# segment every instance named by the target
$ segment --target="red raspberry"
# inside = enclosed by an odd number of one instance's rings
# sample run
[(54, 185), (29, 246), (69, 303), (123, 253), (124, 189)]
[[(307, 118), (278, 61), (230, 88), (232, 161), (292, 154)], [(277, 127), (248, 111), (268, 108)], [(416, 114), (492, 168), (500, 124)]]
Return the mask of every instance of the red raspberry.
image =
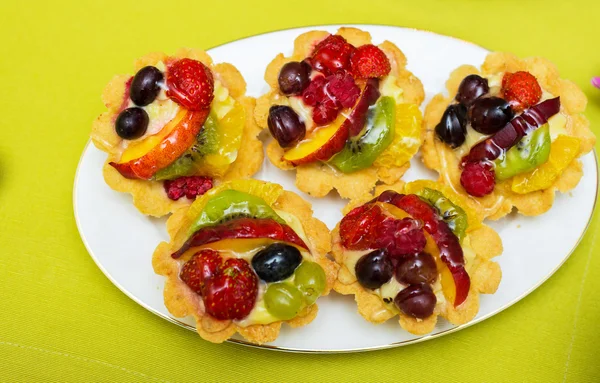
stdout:
[(176, 201), (185, 195), (189, 199), (195, 199), (198, 195), (202, 195), (213, 187), (213, 182), (210, 177), (198, 176), (191, 176), (187, 177), (180, 177), (176, 179), (164, 181), (164, 188), (169, 199)]
[(179, 275), (181, 280), (185, 283), (195, 292), (200, 295), (202, 295), (206, 282), (220, 271), (220, 267), (222, 260), (218, 252), (210, 249), (203, 249), (193, 255), (191, 259), (184, 264)]
[(324, 88), (325, 94), (334, 99), (339, 108), (349, 108), (355, 105), (360, 95), (360, 89), (356, 84), (353, 77), (349, 74), (340, 71), (332, 75), (327, 78), (327, 83)]
[(327, 81), (324, 76), (318, 76), (313, 78), (306, 89), (303, 91), (302, 96), (304, 103), (309, 106), (315, 107), (324, 97), (324, 87)]
[(317, 126), (323, 126), (328, 124), (332, 122), (336, 119), (338, 114), (338, 110), (336, 105), (334, 101), (330, 99), (318, 104), (313, 110), (313, 120)]
[(340, 223), (340, 237), (342, 241), (342, 245), (346, 248), (352, 250), (361, 250), (374, 248), (377, 236), (377, 225), (386, 218), (382, 210), (378, 205), (366, 204), (354, 209), (345, 216)]
[(503, 96), (511, 105), (516, 111), (521, 111), (535, 105), (540, 101), (542, 94), (542, 90), (536, 78), (531, 73), (524, 71), (519, 71), (514, 73), (505, 73), (502, 82), (502, 92)]
[(346, 70), (350, 68), (350, 58), (352, 54), (356, 49), (353, 45), (349, 44), (342, 36), (336, 35), (330, 35), (318, 44), (315, 48), (311, 56), (311, 64), (315, 70), (325, 74), (335, 73), (339, 70)]
[(419, 221), (412, 218), (396, 219), (388, 218), (377, 225), (377, 239), (376, 243), (378, 248), (386, 248), (391, 257), (399, 257), (404, 255), (420, 253), (424, 248), (426, 244), (426, 239), (423, 230), (423, 224)]
[(388, 75), (391, 69), (390, 61), (382, 50), (374, 45), (369, 44), (367, 45), (363, 45), (356, 49), (351, 58), (351, 67), (354, 75), (361, 78), (380, 78)]
[(166, 80), (167, 88), (166, 95), (173, 100), (187, 109), (195, 111), (210, 107), (212, 101), (214, 96), (214, 83), (212, 73), (204, 64), (199, 61), (186, 58), (176, 61), (167, 67)]
[(465, 164), (460, 179), (461, 184), (467, 192), (469, 194), (476, 197), (482, 197), (493, 192), (495, 185), (495, 174), (492, 165), (482, 162), (473, 162)]
[(215, 318), (221, 320), (243, 319), (251, 312), (255, 304), (258, 290), (258, 278), (250, 266), (245, 260), (237, 258), (228, 258), (222, 266), (221, 271), (206, 281), (203, 296), (206, 312)]

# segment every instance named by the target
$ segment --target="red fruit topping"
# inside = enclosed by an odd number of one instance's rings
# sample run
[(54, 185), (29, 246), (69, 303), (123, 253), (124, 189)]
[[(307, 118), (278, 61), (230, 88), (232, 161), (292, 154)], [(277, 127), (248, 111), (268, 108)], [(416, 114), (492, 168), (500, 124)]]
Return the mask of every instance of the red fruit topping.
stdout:
[(237, 258), (228, 258), (222, 266), (220, 271), (211, 278), (206, 281), (203, 293), (203, 298), (206, 312), (210, 315), (219, 320), (237, 320), (245, 318), (252, 310), (255, 304), (258, 290), (258, 278), (250, 266), (245, 260)]
[(327, 83), (325, 86), (325, 93), (335, 100), (336, 103), (339, 108), (349, 108), (355, 105), (359, 97), (361, 90), (356, 84), (353, 77), (350, 74), (342, 72), (338, 72), (327, 78)]
[(387, 217), (379, 206), (371, 204), (366, 204), (354, 209), (345, 216), (340, 223), (340, 237), (342, 240), (342, 245), (346, 248), (352, 250), (359, 250), (373, 248), (377, 240), (378, 232), (378, 224)]
[(346, 70), (350, 68), (350, 57), (356, 48), (347, 42), (342, 36), (336, 35), (330, 35), (318, 44), (313, 51), (311, 58), (312, 67), (319, 72), (326, 74), (334, 73), (340, 70)]
[(181, 280), (185, 283), (195, 292), (200, 295), (202, 295), (207, 281), (219, 272), (222, 260), (218, 252), (210, 249), (203, 249), (192, 256), (192, 258), (184, 264), (179, 275)]
[(536, 78), (531, 73), (524, 71), (519, 71), (514, 73), (506, 72), (502, 81), (502, 92), (503, 96), (511, 105), (515, 110), (520, 111), (528, 108), (536, 104), (540, 101), (542, 94), (542, 90)]
[(314, 108), (313, 113), (313, 120), (317, 126), (323, 126), (328, 124), (332, 122), (336, 119), (338, 114), (338, 110), (333, 100), (328, 100), (328, 101), (320, 103)]
[(462, 161), (463, 165), (468, 162), (478, 162), (491, 161), (497, 158), (504, 152), (511, 148), (523, 137), (546, 123), (548, 119), (559, 112), (560, 108), (560, 97), (546, 100), (526, 110), (519, 116), (513, 119), (503, 128), (493, 135), (473, 146), (468, 155), (464, 157)]
[(165, 94), (174, 101), (186, 108), (193, 111), (209, 108), (214, 96), (214, 85), (212, 73), (204, 64), (199, 61), (186, 58), (176, 61), (168, 66), (166, 76), (166, 84), (168, 89)]
[(307, 246), (301, 238), (287, 225), (279, 223), (272, 219), (237, 218), (218, 225), (205, 227), (195, 232), (184, 244), (181, 248), (172, 254), (172, 258), (178, 258), (186, 252), (189, 248), (204, 245), (226, 239), (242, 239), (265, 238), (286, 242), (303, 248), (309, 250)]
[(164, 181), (164, 188), (168, 197), (172, 200), (176, 201), (185, 195), (189, 199), (195, 199), (198, 195), (202, 195), (213, 187), (213, 182), (211, 178), (202, 176), (190, 176), (188, 177), (180, 177), (176, 179)]
[(351, 68), (355, 76), (362, 78), (380, 78), (388, 75), (391, 69), (390, 61), (382, 50), (376, 46), (369, 44), (358, 47), (351, 57)]
[(423, 232), (423, 225), (418, 221), (412, 218), (394, 219), (388, 217), (377, 225), (377, 235), (376, 246), (379, 248), (385, 248), (392, 257), (398, 257), (409, 254), (420, 253), (424, 248), (426, 244), (426, 239)]
[(477, 197), (482, 197), (493, 192), (495, 185), (495, 175), (494, 170), (491, 164), (484, 162), (470, 162), (465, 165), (461, 174), (460, 180), (461, 184), (470, 195)]
[(312, 79), (307, 88), (303, 91), (302, 96), (304, 103), (309, 106), (316, 106), (324, 97), (324, 87), (327, 82), (325, 76), (317, 76)]

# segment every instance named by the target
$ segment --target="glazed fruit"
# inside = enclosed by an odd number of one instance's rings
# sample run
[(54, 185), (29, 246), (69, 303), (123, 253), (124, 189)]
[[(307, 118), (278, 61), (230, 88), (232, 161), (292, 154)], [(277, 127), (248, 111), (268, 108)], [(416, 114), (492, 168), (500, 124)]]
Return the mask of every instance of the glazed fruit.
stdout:
[(461, 104), (453, 104), (448, 106), (442, 117), (441, 121), (435, 126), (435, 132), (438, 138), (443, 142), (447, 144), (452, 148), (456, 148), (464, 143), (466, 138), (467, 116), (467, 108)]
[(394, 137), (392, 142), (377, 158), (374, 163), (377, 166), (387, 168), (404, 166), (416, 154), (421, 144), (421, 133), (422, 115), (417, 104), (402, 103), (396, 104), (395, 108)]
[(389, 60), (383, 51), (379, 48), (371, 44), (363, 45), (357, 48), (352, 55), (351, 60), (351, 69), (354, 75), (360, 78), (380, 78), (390, 74), (391, 66)]
[(281, 147), (286, 148), (294, 145), (303, 139), (306, 133), (306, 128), (304, 122), (300, 120), (299, 116), (291, 107), (282, 105), (271, 106), (269, 111), (268, 124), (269, 130), (271, 134), (278, 142)]
[(314, 107), (318, 105), (326, 96), (324, 89), (325, 85), (327, 81), (325, 77), (321, 75), (318, 75), (313, 78), (305, 89), (302, 93), (302, 99), (306, 105)]
[(513, 73), (505, 72), (502, 82), (502, 93), (504, 98), (508, 101), (519, 111), (532, 107), (540, 101), (542, 94), (542, 90), (536, 78), (531, 73), (524, 71), (520, 71)]
[(468, 113), (469, 120), (473, 129), (480, 133), (488, 135), (495, 133), (504, 127), (514, 116), (514, 112), (508, 102), (501, 98), (497, 97), (486, 97), (484, 98), (479, 98), (472, 103)]
[(461, 242), (465, 236), (466, 230), (468, 226), (468, 222), (467, 215), (461, 207), (455, 204), (449, 199), (445, 197), (442, 193), (436, 190), (428, 188), (424, 188), (414, 193), (428, 202), (437, 209), (441, 218), (445, 221), (456, 236), (457, 236)]
[(495, 160), (495, 175), (497, 179), (504, 180), (519, 174), (533, 170), (547, 161), (549, 157), (551, 148), (551, 140), (548, 123), (522, 138), (518, 143), (507, 151), (505, 155)]
[(423, 252), (410, 254), (401, 258), (395, 270), (395, 276), (398, 281), (404, 284), (421, 284), (419, 283), (432, 284), (437, 279), (438, 272), (435, 260), (429, 253)]
[(336, 72), (334, 75), (328, 76), (326, 80), (327, 82), (324, 87), (324, 93), (328, 95), (334, 100), (338, 108), (350, 108), (354, 106), (360, 95), (361, 91), (359, 87), (356, 84), (353, 77), (349, 74), (344, 72)]
[(137, 139), (145, 134), (147, 130), (149, 122), (149, 117), (145, 110), (137, 107), (131, 107), (123, 110), (118, 116), (115, 123), (115, 128), (116, 132), (121, 138), (129, 140)]
[(457, 94), (455, 98), (457, 101), (465, 106), (468, 106), (474, 101), (480, 97), (486, 95), (489, 91), (488, 80), (480, 76), (475, 74), (471, 74), (464, 78), (459, 86)]
[(377, 224), (376, 228), (377, 232), (375, 243), (377, 247), (385, 248), (391, 257), (395, 258), (399, 258), (407, 254), (417, 253), (423, 250), (426, 244), (426, 239), (423, 232), (423, 227), (420, 221), (408, 217), (401, 219), (395, 219), (388, 217)]
[(347, 140), (345, 148), (331, 159), (330, 163), (340, 170), (345, 173), (349, 173), (370, 167), (378, 157), (392, 142), (394, 138), (395, 128), (395, 101), (390, 97), (381, 97), (377, 103), (372, 117), (367, 120), (366, 125), (366, 131), (360, 138)]
[(424, 319), (433, 314), (437, 300), (430, 286), (425, 284), (421, 284), (417, 285), (410, 285), (398, 293), (394, 299), (395, 305), (405, 314), (418, 319)]
[(276, 282), (284, 280), (291, 276), (302, 261), (302, 256), (296, 247), (282, 243), (275, 243), (256, 253), (252, 259), (252, 265), (259, 278), (266, 282)]
[(130, 88), (130, 98), (137, 106), (144, 106), (148, 105), (154, 101), (160, 92), (161, 88), (161, 83), (163, 82), (164, 76), (162, 72), (157, 68), (153, 66), (146, 66), (137, 72), (132, 81)]
[(362, 286), (369, 289), (377, 289), (387, 282), (392, 278), (394, 271), (391, 259), (388, 255), (386, 250), (380, 249), (371, 252), (361, 257), (355, 265), (355, 272), (357, 279)]
[(546, 100), (528, 109), (518, 116), (510, 121), (507, 125), (492, 136), (480, 142), (471, 148), (469, 154), (462, 159), (463, 163), (470, 162), (492, 161), (501, 156), (504, 152), (512, 147), (523, 137), (547, 122), (549, 118), (558, 113), (560, 109), (560, 97)]
[(222, 260), (218, 252), (210, 249), (204, 249), (191, 256), (193, 257), (184, 264), (179, 275), (181, 280), (197, 294), (202, 295), (206, 284), (206, 281), (218, 273), (222, 262)]
[(302, 307), (303, 297), (302, 293), (295, 287), (289, 284), (283, 283), (274, 283), (268, 285), (264, 298), (265, 306), (269, 313), (282, 320), (288, 320), (297, 316)]
[(258, 279), (248, 263), (245, 260), (236, 258), (228, 258), (212, 277), (206, 279), (203, 294), (204, 306), (207, 313), (217, 319), (222, 320), (239, 320), (245, 318), (252, 310), (255, 304), (258, 290)]
[(460, 181), (461, 184), (468, 194), (477, 197), (482, 197), (493, 192), (495, 185), (495, 174), (492, 165), (486, 162), (473, 162), (465, 164), (461, 174)]
[(327, 282), (325, 273), (322, 267), (318, 263), (307, 261), (303, 261), (295, 272), (294, 284), (301, 292), (307, 305), (312, 305), (325, 290)]
[(229, 239), (250, 239), (263, 238), (290, 243), (308, 250), (307, 246), (301, 238), (288, 226), (271, 219), (237, 218), (218, 225), (206, 227), (197, 231), (183, 244), (181, 248), (172, 254), (172, 258), (178, 258), (192, 247), (197, 247), (222, 240)]
[(340, 237), (342, 241), (342, 245), (347, 249), (352, 250), (360, 250), (373, 248), (377, 237), (377, 225), (386, 218), (381, 206), (373, 204), (365, 204), (354, 209), (344, 216), (340, 223)]
[(176, 201), (185, 196), (186, 197), (191, 200), (195, 199), (197, 196), (202, 195), (212, 188), (213, 184), (213, 180), (211, 178), (202, 176), (189, 176), (187, 177), (182, 177), (172, 180), (168, 180), (164, 182), (164, 189), (169, 199)]
[(339, 70), (346, 70), (350, 68), (350, 57), (356, 48), (350, 44), (340, 35), (329, 35), (315, 47), (311, 57), (311, 63), (314, 69), (325, 74), (329, 74), (337, 72)]
[(286, 95), (296, 95), (301, 93), (310, 83), (310, 76), (312, 68), (310, 66), (306, 61), (298, 62), (293, 61), (285, 64), (280, 71), (278, 78), (279, 87), (282, 93)]
[(198, 111), (204, 109), (209, 108), (214, 96), (214, 83), (212, 73), (209, 68), (199, 61), (187, 58), (178, 60), (168, 66), (166, 74), (167, 96), (185, 108), (192, 111)]

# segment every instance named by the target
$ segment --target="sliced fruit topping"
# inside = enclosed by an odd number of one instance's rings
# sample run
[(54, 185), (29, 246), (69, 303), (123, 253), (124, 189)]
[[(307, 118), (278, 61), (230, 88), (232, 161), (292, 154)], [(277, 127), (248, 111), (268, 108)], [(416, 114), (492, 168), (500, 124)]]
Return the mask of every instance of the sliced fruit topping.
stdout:
[(303, 295), (295, 286), (285, 283), (277, 283), (269, 284), (265, 293), (264, 298), (265, 306), (269, 313), (282, 320), (288, 320), (297, 316), (302, 307), (303, 299)]
[(307, 305), (312, 305), (325, 290), (327, 282), (325, 273), (322, 267), (317, 262), (303, 261), (295, 272), (294, 284), (301, 292)]
[(515, 193), (523, 194), (548, 188), (553, 184), (563, 171), (579, 154), (580, 142), (578, 138), (563, 135), (559, 135), (551, 145), (548, 161), (538, 167), (531, 172), (518, 175), (513, 178), (512, 189)]
[(359, 283), (364, 287), (370, 289), (375, 289), (379, 288), (390, 280), (394, 273), (394, 269), (392, 261), (385, 249), (378, 249), (380, 250), (375, 250), (361, 257), (355, 265), (355, 274)]
[(301, 93), (310, 83), (310, 76), (312, 69), (310, 65), (306, 61), (298, 62), (293, 61), (285, 64), (280, 71), (278, 78), (278, 84), (281, 92), (285, 95), (296, 95)]
[(137, 139), (146, 133), (149, 123), (149, 117), (145, 110), (137, 107), (134, 107), (128, 108), (120, 112), (115, 122), (115, 128), (116, 132), (121, 138), (129, 140)]
[(381, 97), (374, 108), (374, 112), (369, 112), (366, 124), (366, 130), (364, 134), (356, 139), (349, 139), (346, 143), (344, 149), (334, 156), (329, 162), (345, 173), (349, 173), (370, 167), (382, 152), (391, 144), (394, 139), (395, 129), (395, 101), (390, 97)]
[(548, 99), (526, 110), (519, 116), (511, 120), (506, 126), (490, 137), (472, 147), (468, 155), (463, 158), (463, 163), (470, 162), (492, 161), (501, 156), (507, 150), (516, 144), (520, 139), (534, 130), (547, 123), (548, 119), (559, 112), (560, 108), (560, 98)]
[(340, 237), (342, 241), (342, 245), (347, 249), (352, 250), (360, 250), (374, 248), (374, 246), (377, 234), (378, 224), (386, 218), (385, 214), (379, 205), (371, 204), (365, 204), (350, 211), (340, 222)]
[(488, 80), (476, 74), (472, 74), (465, 77), (460, 84), (455, 99), (457, 101), (465, 106), (469, 106), (472, 102), (481, 97), (489, 93), (489, 89)]
[(469, 120), (473, 129), (480, 133), (488, 135), (493, 134), (501, 129), (514, 117), (514, 113), (509, 103), (504, 99), (497, 97), (486, 97), (484, 98), (480, 98), (474, 101), (471, 106), (468, 113)]
[(448, 106), (444, 113), (440, 122), (435, 126), (435, 132), (438, 138), (452, 148), (456, 148), (465, 142), (467, 130), (466, 131), (467, 123), (467, 108), (462, 104), (453, 104)]
[(504, 180), (519, 174), (529, 172), (547, 161), (549, 157), (551, 148), (551, 138), (548, 123), (544, 125), (521, 139), (516, 145), (511, 148), (502, 156), (495, 160), (495, 175), (497, 179)]
[(254, 195), (236, 190), (229, 189), (221, 191), (210, 198), (204, 206), (202, 211), (193, 222), (190, 227), (189, 232), (193, 233), (205, 227), (212, 226), (237, 218), (248, 218), (271, 219), (282, 224), (285, 223), (270, 206), (266, 201)]
[(256, 253), (252, 259), (252, 265), (259, 278), (266, 282), (276, 282), (284, 280), (291, 276), (302, 261), (302, 256), (300, 252), (296, 247), (282, 243), (275, 243)]
[(393, 140), (391, 144), (378, 156), (374, 162), (376, 166), (389, 168), (392, 167), (399, 167), (405, 165), (417, 153), (421, 143), (421, 133), (422, 115), (417, 105), (413, 104), (402, 103), (395, 106), (395, 118)]
[(376, 46), (369, 44), (363, 45), (357, 48), (352, 55), (350, 60), (352, 73), (360, 78), (379, 78), (389, 75), (391, 68), (390, 61), (382, 50)]
[(493, 192), (495, 185), (495, 175), (493, 166), (487, 162), (471, 162), (464, 165), (460, 179), (461, 184), (468, 194), (477, 197), (482, 197)]
[(416, 285), (410, 285), (398, 293), (394, 299), (395, 305), (405, 314), (418, 319), (424, 319), (433, 314), (437, 300), (430, 286), (426, 284), (420, 284)]
[(438, 272), (435, 259), (431, 254), (424, 252), (409, 254), (401, 258), (395, 270), (395, 276), (398, 281), (405, 284), (419, 284), (421, 283), (430, 284), (434, 283), (438, 276)]
[(174, 180), (168, 180), (164, 182), (164, 188), (169, 199), (176, 201), (185, 196), (191, 200), (195, 199), (197, 196), (202, 195), (212, 188), (213, 184), (213, 180), (209, 177), (197, 176), (191, 176), (187, 177), (181, 177)]
[(324, 87), (324, 92), (335, 101), (338, 108), (349, 108), (355, 105), (360, 95), (361, 91), (359, 87), (356, 84), (353, 77), (349, 74), (344, 72), (336, 72), (335, 74), (328, 76), (326, 80), (327, 82)]
[(513, 73), (505, 72), (502, 82), (502, 91), (503, 98), (510, 102), (517, 112), (531, 107), (540, 101), (542, 94), (542, 90), (536, 78), (531, 73), (524, 71), (520, 71)]
[(137, 106), (144, 106), (148, 105), (154, 101), (160, 92), (162, 83), (164, 79), (163, 73), (157, 68), (153, 66), (146, 66), (138, 71), (134, 77), (130, 89), (130, 98)]
[(270, 108), (267, 122), (270, 133), (277, 141), (282, 148), (286, 148), (295, 145), (305, 137), (306, 133), (306, 128), (305, 124), (291, 107), (283, 105), (275, 105)]
[(321, 103), (326, 96), (324, 91), (324, 87), (327, 82), (325, 76), (318, 75), (313, 78), (310, 82), (308, 86), (303, 90), (302, 95), (303, 100), (306, 105), (314, 107)]
[(258, 278), (249, 265), (245, 260), (236, 258), (229, 258), (220, 266), (218, 271), (211, 277), (206, 279), (203, 291), (203, 297), (205, 309), (208, 314), (219, 320), (239, 320), (245, 318), (252, 310), (256, 301), (258, 290)]
[(308, 250), (307, 246), (304, 242), (288, 225), (282, 224), (270, 218), (261, 219), (247, 218), (237, 218), (218, 225), (205, 227), (197, 231), (185, 242), (181, 248), (172, 254), (172, 258), (178, 258), (186, 252), (189, 248), (204, 245), (226, 239), (244, 239), (267, 238), (289, 243)]
[(379, 80), (375, 79), (368, 79), (365, 86), (362, 90), (359, 98), (349, 115), (344, 124), (348, 125), (350, 137), (354, 137), (359, 135), (363, 132), (367, 118), (369, 107), (375, 104), (380, 97), (379, 86)]
[(204, 249), (194, 254), (186, 263), (185, 263), (180, 272), (179, 276), (181, 280), (197, 294), (202, 295), (207, 281), (219, 272), (222, 260), (218, 252), (210, 249)]
[(386, 218), (377, 225), (377, 235), (375, 243), (376, 247), (386, 249), (391, 257), (396, 258), (402, 257), (407, 254), (411, 254), (420, 252), (425, 248), (426, 240), (423, 231), (423, 226), (421, 222), (412, 218), (407, 217), (399, 219)]
[[(125, 178), (135, 178), (149, 180), (159, 170), (165, 168), (175, 161), (189, 148), (195, 143), (196, 137), (202, 128), (202, 126), (208, 115), (209, 110), (205, 109), (195, 112), (182, 109), (173, 120), (172, 120), (162, 129), (169, 134), (162, 138), (160, 142), (146, 153), (140, 157), (121, 163), (110, 162), (110, 165), (117, 169)], [(122, 161), (127, 156), (127, 150), (123, 155)], [(145, 141), (154, 138), (149, 136)]]
[(453, 232), (459, 239), (461, 242), (465, 236), (466, 230), (468, 226), (468, 218), (466, 212), (459, 206), (455, 204), (442, 193), (436, 190), (432, 189), (426, 187), (416, 191), (414, 194), (416, 194), (433, 206), (438, 210), (439, 215), (448, 225)]
[(197, 111), (209, 108), (214, 96), (214, 83), (211, 70), (199, 61), (191, 59), (185, 58), (174, 62), (167, 67), (166, 78), (167, 91), (166, 95), (174, 101), (191, 111)]
[(318, 44), (317, 45), (312, 53), (310, 61), (314, 69), (325, 74), (335, 73), (339, 70), (348, 70), (350, 67), (350, 57), (356, 48), (350, 44), (340, 35), (330, 35)]

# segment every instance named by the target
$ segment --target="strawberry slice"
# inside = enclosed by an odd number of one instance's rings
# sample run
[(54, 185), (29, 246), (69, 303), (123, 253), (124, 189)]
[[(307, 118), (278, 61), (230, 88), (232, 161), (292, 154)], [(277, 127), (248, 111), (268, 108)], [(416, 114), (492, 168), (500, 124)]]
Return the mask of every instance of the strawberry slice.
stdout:
[(197, 111), (202, 109), (209, 108), (214, 96), (214, 83), (212, 74), (209, 68), (199, 61), (186, 58), (178, 60), (168, 66), (166, 73), (167, 96), (188, 110)]
[(389, 60), (383, 51), (376, 46), (369, 44), (358, 47), (351, 57), (351, 68), (354, 75), (360, 78), (381, 78), (387, 76), (391, 70), (391, 65)]
[(202, 295), (207, 281), (219, 272), (222, 260), (218, 252), (210, 249), (203, 249), (192, 256), (192, 258), (184, 264), (179, 275), (181, 280), (185, 283), (195, 292), (200, 295)]
[(542, 90), (536, 78), (530, 73), (526, 71), (519, 71), (514, 73), (506, 72), (502, 80), (502, 92), (503, 96), (511, 105), (515, 110), (520, 111), (531, 107), (537, 104), (540, 100), (542, 96)]

